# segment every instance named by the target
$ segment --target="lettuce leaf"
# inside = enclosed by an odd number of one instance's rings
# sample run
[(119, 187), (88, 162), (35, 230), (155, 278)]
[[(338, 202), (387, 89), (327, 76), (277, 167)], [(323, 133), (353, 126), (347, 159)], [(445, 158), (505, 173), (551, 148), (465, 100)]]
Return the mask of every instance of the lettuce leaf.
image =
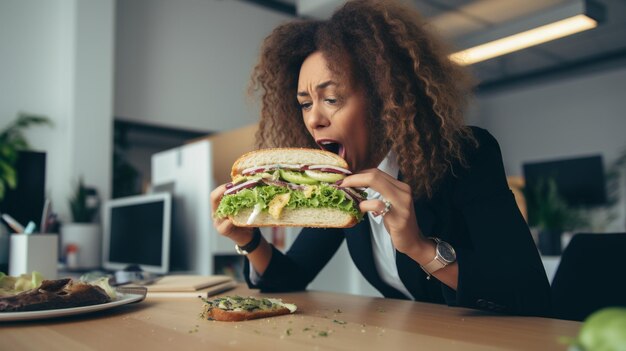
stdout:
[(267, 185), (241, 190), (235, 194), (225, 195), (222, 199), (216, 212), (216, 218), (222, 218), (235, 215), (244, 209), (252, 208), (257, 204), (261, 205), (262, 210), (267, 211), (267, 207), (270, 201), (278, 194), (290, 193), (290, 199), (286, 207), (287, 209), (304, 208), (335, 208), (349, 213), (355, 216), (360, 221), (363, 215), (351, 199), (347, 197), (343, 191), (324, 184), (316, 185), (308, 198), (303, 191), (290, 189), (286, 187)]
[(33, 289), (39, 287), (44, 279), (40, 272), (34, 271), (29, 274), (23, 274), (19, 276), (9, 276), (0, 271), (0, 296), (7, 296), (14, 295), (21, 292)]

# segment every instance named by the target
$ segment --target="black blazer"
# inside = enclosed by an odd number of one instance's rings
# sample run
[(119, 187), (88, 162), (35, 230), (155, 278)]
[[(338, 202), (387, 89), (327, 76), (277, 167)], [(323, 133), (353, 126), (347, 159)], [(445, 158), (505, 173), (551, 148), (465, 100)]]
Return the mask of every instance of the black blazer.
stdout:
[[(456, 249), (459, 272), (457, 292), (434, 279), (427, 280), (426, 275), (417, 263), (404, 254), (397, 252), (397, 266), (401, 280), (416, 300), (518, 314), (543, 315), (548, 312), (550, 303), (550, 286), (537, 249), (507, 183), (499, 145), (493, 136), (483, 129), (471, 127), (479, 145), (478, 149), (468, 142), (463, 146), (468, 168), (457, 165), (438, 183), (432, 198), (422, 198), (415, 201), (414, 206), (419, 226), (425, 236), (436, 236), (451, 244)], [(388, 298), (407, 299), (402, 293), (382, 281), (376, 270), (372, 250), (370, 225), (366, 215), (366, 219), (350, 229), (326, 229), (304, 228), (285, 255), (274, 248), (271, 262), (256, 286), (249, 281), (249, 263), (244, 264), (244, 275), (250, 287), (269, 292), (304, 290), (331, 258), (345, 239), (352, 259), (367, 281)]]

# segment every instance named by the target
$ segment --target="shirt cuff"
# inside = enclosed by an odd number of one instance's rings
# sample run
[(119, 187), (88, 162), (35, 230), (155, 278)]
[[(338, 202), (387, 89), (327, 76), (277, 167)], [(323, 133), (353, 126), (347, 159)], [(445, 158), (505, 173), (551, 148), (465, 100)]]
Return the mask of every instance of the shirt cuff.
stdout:
[(249, 263), (249, 278), (251, 283), (257, 286), (261, 279), (261, 277), (256, 271), (250, 262)]

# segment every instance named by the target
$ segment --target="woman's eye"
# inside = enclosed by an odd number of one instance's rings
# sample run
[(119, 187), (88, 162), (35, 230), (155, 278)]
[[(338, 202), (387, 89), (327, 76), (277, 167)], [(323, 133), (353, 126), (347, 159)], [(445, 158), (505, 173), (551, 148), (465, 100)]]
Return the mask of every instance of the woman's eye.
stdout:
[(302, 102), (304, 103), (300, 103), (300, 106), (301, 110), (309, 110), (311, 108), (312, 104), (309, 102)]
[(326, 102), (332, 105), (336, 104), (337, 103), (337, 99), (332, 98), (329, 98), (325, 99)]

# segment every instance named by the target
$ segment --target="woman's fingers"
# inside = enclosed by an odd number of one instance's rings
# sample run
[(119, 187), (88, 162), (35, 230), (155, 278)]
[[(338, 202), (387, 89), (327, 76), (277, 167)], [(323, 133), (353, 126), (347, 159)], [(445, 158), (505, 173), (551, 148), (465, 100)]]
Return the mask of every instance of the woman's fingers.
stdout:
[(214, 224), (216, 229), (219, 233), (224, 234), (230, 233), (233, 229), (234, 225), (233, 225), (231, 220), (227, 218), (225, 219), (219, 219), (215, 220)]
[(228, 236), (235, 228), (232, 222), (229, 218), (216, 218), (215, 213), (226, 189), (225, 184), (222, 184), (213, 190), (210, 195), (212, 207), (212, 215), (214, 223), (214, 226), (219, 233), (223, 235)]
[(348, 176), (349, 177), (344, 178), (341, 184), (342, 187), (363, 188), (371, 188), (376, 191), (382, 194), (384, 191), (388, 192), (392, 190), (394, 187), (391, 182), (393, 178), (381, 171), (371, 171), (373, 172), (366, 171)]
[(400, 196), (405, 197), (405, 195), (411, 196), (411, 189), (409, 185), (396, 179), (388, 174), (377, 169), (369, 169), (362, 172), (348, 176), (342, 181), (341, 185), (342, 187), (365, 188), (370, 188), (377, 192), (386, 199), (392, 201)]
[(382, 213), (385, 209), (385, 203), (381, 200), (375, 199), (377, 200), (368, 200), (362, 201), (359, 205), (360, 210), (363, 212), (371, 212), (375, 215), (378, 215)]
[(232, 240), (237, 243), (245, 243), (249, 242), (252, 235), (253, 229), (249, 227), (239, 227), (234, 225), (231, 219), (227, 218), (216, 218), (215, 213), (226, 189), (226, 185), (224, 184), (219, 186), (211, 192), (210, 196), (212, 205), (213, 223), (218, 233)]
[(222, 184), (213, 190), (210, 195), (212, 212), (213, 213), (216, 211), (220, 201), (223, 196), (223, 195), (226, 190), (226, 184)]
[(356, 174), (346, 177), (341, 184), (342, 187), (349, 187), (370, 188), (380, 194), (383, 198), (362, 201), (359, 206), (360, 210), (364, 212), (371, 212), (376, 215), (386, 215), (393, 212), (393, 218), (398, 220), (411, 217), (412, 201), (412, 196), (411, 189), (409, 185), (398, 180), (386, 173), (377, 169), (369, 169)]

